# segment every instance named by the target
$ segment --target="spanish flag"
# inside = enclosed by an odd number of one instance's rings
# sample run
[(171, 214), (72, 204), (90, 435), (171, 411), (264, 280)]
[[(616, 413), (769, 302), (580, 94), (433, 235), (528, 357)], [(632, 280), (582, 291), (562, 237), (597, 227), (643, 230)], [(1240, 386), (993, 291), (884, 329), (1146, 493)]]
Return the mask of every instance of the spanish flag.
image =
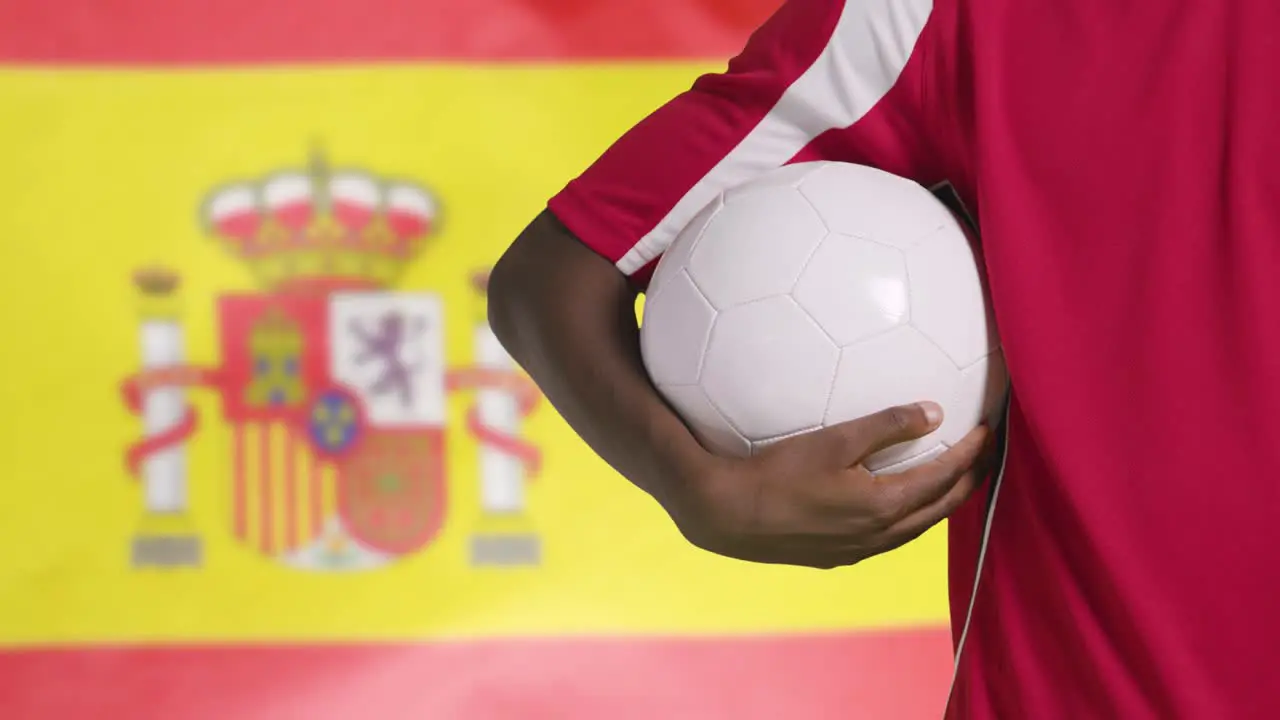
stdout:
[(929, 718), (940, 713), (951, 671), (942, 532), (852, 569), (824, 572), (732, 562), (688, 547), (659, 508), (592, 456), (514, 366), (484, 322), (486, 270), (543, 203), (633, 123), (734, 53), (779, 0), (167, 0), (6, 0), (0, 8), (0, 409), (0, 718), (391, 720)]

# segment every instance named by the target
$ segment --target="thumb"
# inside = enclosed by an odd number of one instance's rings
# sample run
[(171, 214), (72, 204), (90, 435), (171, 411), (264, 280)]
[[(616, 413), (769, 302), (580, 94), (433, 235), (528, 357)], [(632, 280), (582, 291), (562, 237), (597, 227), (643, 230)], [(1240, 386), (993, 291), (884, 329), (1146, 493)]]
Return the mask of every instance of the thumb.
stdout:
[(921, 402), (916, 404), (891, 407), (873, 414), (827, 427), (817, 433), (823, 443), (828, 445), (840, 463), (846, 466), (855, 465), (871, 454), (888, 447), (925, 436), (939, 427), (943, 419), (943, 410), (939, 404), (931, 402)]

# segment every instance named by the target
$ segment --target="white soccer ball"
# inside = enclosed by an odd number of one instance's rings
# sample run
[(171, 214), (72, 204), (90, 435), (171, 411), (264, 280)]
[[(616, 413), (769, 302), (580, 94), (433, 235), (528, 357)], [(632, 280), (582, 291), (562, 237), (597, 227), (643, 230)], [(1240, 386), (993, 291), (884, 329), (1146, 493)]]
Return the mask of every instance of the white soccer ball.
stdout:
[(846, 163), (818, 162), (787, 165), (716, 197), (678, 236), (657, 265), (643, 308), (641, 335), (643, 360), (655, 386), (705, 446), (720, 454), (745, 457), (778, 440), (859, 417), (896, 405), (933, 400), (945, 409), (943, 425), (925, 438), (884, 449), (867, 459), (866, 467), (876, 473), (901, 471), (937, 456), (984, 420), (998, 418), (1006, 397), (1007, 375), (993, 320), (988, 311), (982, 273), (963, 227), (941, 201), (919, 184), (875, 169)]

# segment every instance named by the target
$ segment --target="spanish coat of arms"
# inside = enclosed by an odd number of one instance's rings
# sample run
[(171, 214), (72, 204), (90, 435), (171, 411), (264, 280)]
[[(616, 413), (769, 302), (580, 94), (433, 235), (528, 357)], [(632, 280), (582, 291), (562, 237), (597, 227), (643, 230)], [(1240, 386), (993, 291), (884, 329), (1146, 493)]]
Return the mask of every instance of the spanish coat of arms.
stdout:
[[(260, 291), (223, 295), (216, 302), (221, 360), (207, 368), (186, 362), (176, 272), (160, 268), (139, 269), (134, 279), (143, 303), (140, 336), (143, 370), (124, 382), (125, 402), (142, 420), (143, 437), (127, 450), (127, 466), (141, 480), (146, 518), (132, 545), (134, 565), (199, 565), (201, 541), (188, 522), (188, 443), (201, 429), (186, 394), (198, 385), (217, 392), (230, 436), (228, 530), (244, 545), (297, 569), (359, 569), (376, 567), (427, 546), (440, 532), (448, 504), (445, 478), (447, 397), (452, 391), (475, 391), (467, 428), (480, 453), (480, 498), (484, 513), (517, 520), (495, 524), (502, 530), (472, 538), (473, 562), (505, 564), (537, 562), (537, 539), (518, 519), (525, 514), (525, 483), (538, 466), (538, 451), (519, 437), (519, 425), (538, 397), (526, 378), (519, 375), (481, 317), (476, 323), (474, 365), (450, 371), (444, 356), (445, 305), (437, 294), (392, 289), (437, 228), (437, 202), (431, 193), (414, 183), (385, 181), (357, 171), (332, 172), (317, 158), (306, 171), (278, 173), (262, 181), (225, 186), (208, 196), (202, 213), (206, 228), (248, 267)], [(485, 274), (473, 278), (482, 299)]]

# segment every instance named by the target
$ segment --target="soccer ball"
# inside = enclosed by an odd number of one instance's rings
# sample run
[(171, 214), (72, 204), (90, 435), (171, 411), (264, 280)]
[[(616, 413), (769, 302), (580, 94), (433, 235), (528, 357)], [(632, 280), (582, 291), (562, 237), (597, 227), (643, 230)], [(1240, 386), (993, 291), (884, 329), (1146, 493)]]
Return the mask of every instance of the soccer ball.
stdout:
[(717, 196), (677, 237), (657, 265), (643, 307), (641, 338), (643, 361), (657, 389), (707, 448), (723, 455), (748, 456), (773, 442), (901, 404), (932, 400), (944, 407), (944, 423), (929, 436), (878, 451), (864, 462), (875, 473), (903, 471), (937, 456), (985, 419), (994, 420), (1003, 409), (1008, 379), (994, 324), (987, 307), (982, 273), (963, 227), (941, 201), (917, 183), (871, 168), (844, 163), (815, 162), (788, 165)]

